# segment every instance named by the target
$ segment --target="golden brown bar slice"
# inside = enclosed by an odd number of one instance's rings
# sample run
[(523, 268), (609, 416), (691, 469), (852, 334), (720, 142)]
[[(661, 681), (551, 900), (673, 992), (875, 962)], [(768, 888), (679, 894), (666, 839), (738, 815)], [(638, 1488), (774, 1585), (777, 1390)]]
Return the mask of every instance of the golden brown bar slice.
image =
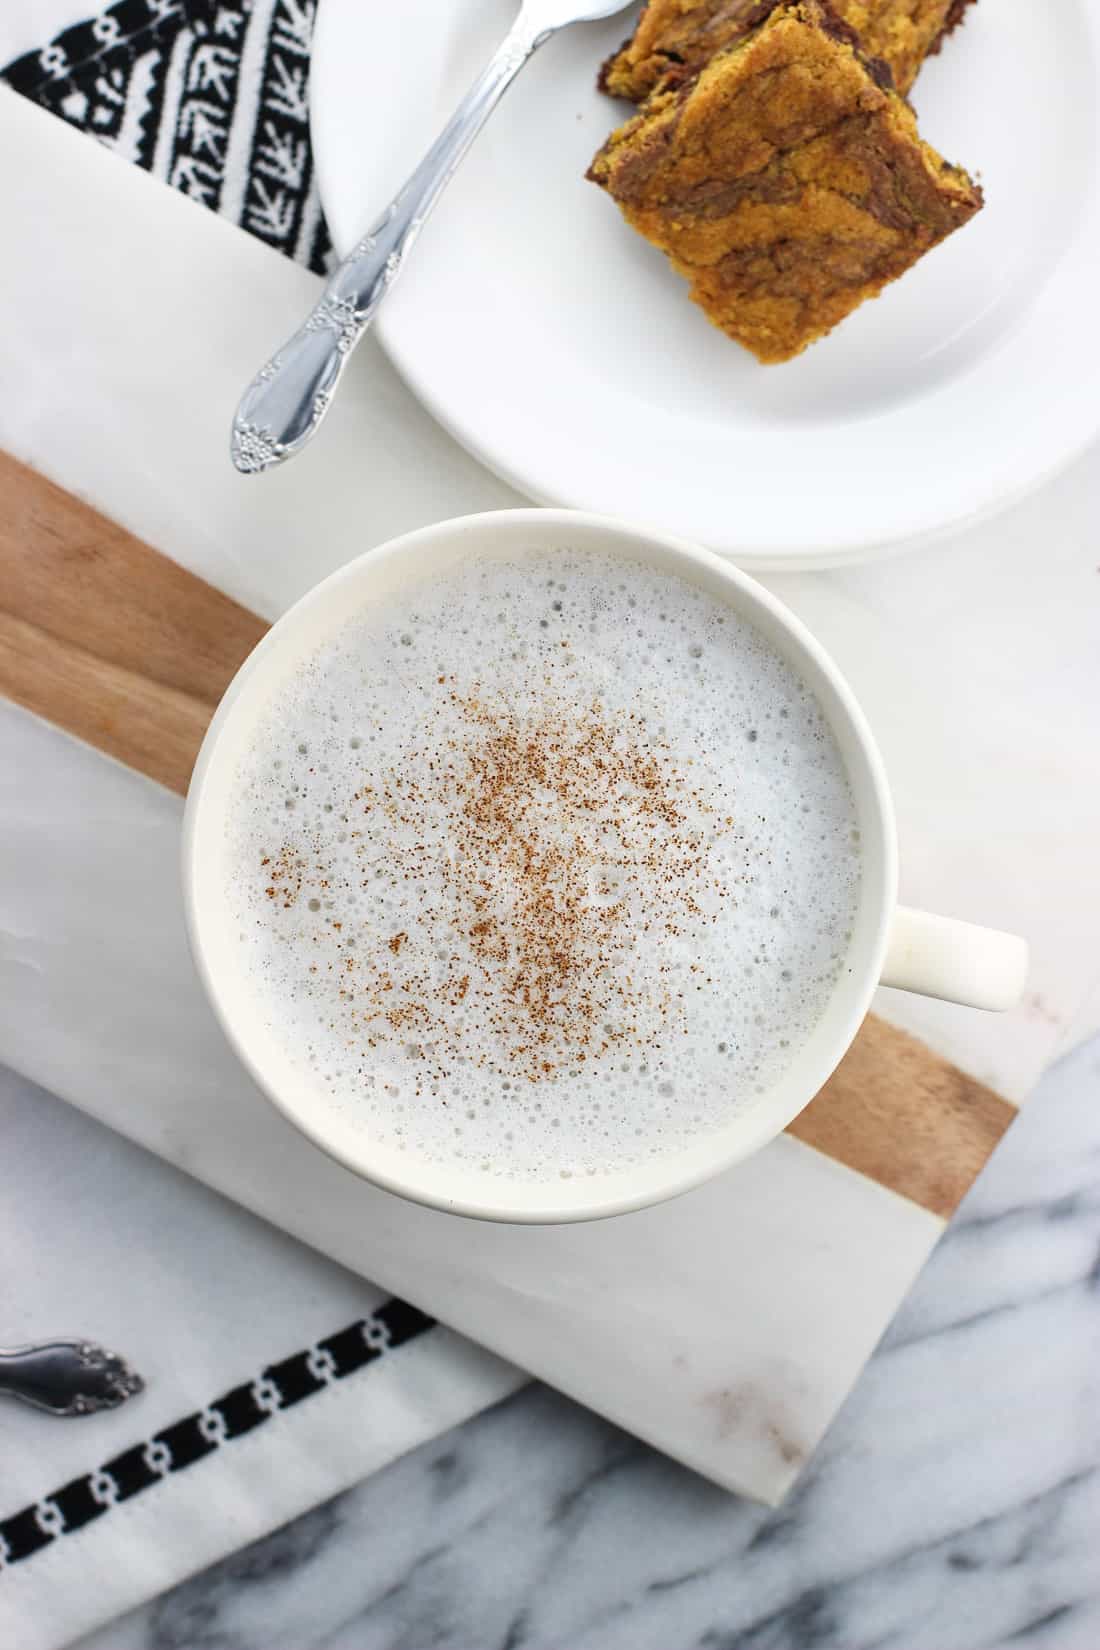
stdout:
[(949, 165), (919, 137), (912, 110), (890, 87), (888, 75), (861, 53), (853, 33), (822, 0), (785, 0), (756, 30), (712, 60), (694, 79), (678, 89), (655, 93), (640, 113), (610, 137), (588, 174), (615, 198), (629, 223), (668, 256), (711, 321), (765, 362), (787, 361), (900, 274), (981, 208), (981, 192), (962, 170)]
[[(735, 43), (760, 22), (775, 0), (652, 0), (648, 0), (633, 36), (602, 68), (599, 85), (610, 93), (639, 103), (661, 83), (684, 80), (698, 71), (717, 52)], [(890, 67), (898, 91), (908, 93), (926, 56), (938, 50), (944, 36), (959, 23), (970, 0), (833, 0), (835, 11), (857, 31), (866, 55), (883, 59)]]

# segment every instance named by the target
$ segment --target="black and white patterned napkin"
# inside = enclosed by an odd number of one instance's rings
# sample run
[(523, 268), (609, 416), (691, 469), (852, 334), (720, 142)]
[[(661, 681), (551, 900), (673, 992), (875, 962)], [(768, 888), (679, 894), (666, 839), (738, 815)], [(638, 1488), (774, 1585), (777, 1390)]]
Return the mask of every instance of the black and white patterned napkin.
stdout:
[[(316, 0), (118, 0), (106, 9), (53, 33), (5, 64), (0, 77), (20, 93), (289, 256), (323, 273), (332, 251), (315, 184), (308, 125), (309, 58)], [(0, 21), (0, 62), (12, 43), (9, 30)]]
[(146, 1390), (116, 1411), (62, 1421), (7, 1399), (0, 1401), (0, 1645), (6, 1650), (54, 1650), (369, 1474), (515, 1388), (515, 1372), (410, 1307), (282, 1234), (0, 1066), (0, 1137), (6, 1174), (0, 1209), (0, 1251), (8, 1263), (0, 1299), (0, 1344), (22, 1344), (61, 1336), (93, 1336), (126, 1356), (146, 1379)]

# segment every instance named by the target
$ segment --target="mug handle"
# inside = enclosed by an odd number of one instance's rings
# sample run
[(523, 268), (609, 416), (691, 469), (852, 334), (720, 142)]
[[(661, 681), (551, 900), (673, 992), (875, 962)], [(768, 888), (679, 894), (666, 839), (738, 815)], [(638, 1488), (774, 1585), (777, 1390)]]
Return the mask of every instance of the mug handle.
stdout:
[(903, 906), (896, 907), (880, 984), (979, 1009), (1002, 1011), (1015, 1007), (1022, 995), (1027, 977), (1028, 949), (1025, 940), (1009, 934)]

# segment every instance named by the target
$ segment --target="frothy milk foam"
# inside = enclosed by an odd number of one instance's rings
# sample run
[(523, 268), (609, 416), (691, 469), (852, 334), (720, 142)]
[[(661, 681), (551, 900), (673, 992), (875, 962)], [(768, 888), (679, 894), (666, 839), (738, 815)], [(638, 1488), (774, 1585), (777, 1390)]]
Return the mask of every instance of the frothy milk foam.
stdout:
[(750, 625), (687, 581), (611, 558), (561, 549), (510, 560), (479, 558), (354, 615), (280, 686), (241, 761), (226, 830), (223, 882), (247, 977), (272, 1036), (317, 1086), (318, 1102), (354, 1119), (367, 1137), (426, 1159), (537, 1179), (589, 1174), (670, 1153), (719, 1126), (781, 1074), (821, 1017), (842, 965), (859, 895), (860, 855), (855, 810), (841, 755), (811, 690)]

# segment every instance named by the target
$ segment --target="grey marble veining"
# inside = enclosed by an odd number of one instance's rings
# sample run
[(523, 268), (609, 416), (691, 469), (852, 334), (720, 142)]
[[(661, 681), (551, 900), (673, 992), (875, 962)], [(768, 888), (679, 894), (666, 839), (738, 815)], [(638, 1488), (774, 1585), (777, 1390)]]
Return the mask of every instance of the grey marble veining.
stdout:
[(774, 1513), (728, 1496), (546, 1389), (533, 1387), (91, 1638), (80, 1650), (683, 1650), (1071, 1650), (1100, 1647), (1100, 1040), (1060, 1062), (984, 1173), (792, 1496)]

